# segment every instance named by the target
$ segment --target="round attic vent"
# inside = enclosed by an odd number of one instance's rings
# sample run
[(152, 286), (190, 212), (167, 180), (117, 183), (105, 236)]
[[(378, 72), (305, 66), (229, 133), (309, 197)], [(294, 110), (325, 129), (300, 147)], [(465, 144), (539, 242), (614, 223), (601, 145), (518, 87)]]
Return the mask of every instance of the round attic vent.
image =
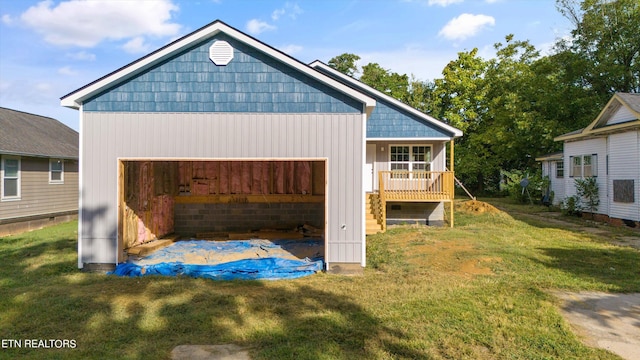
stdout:
[(216, 65), (223, 66), (228, 64), (233, 58), (233, 48), (228, 42), (224, 41), (216, 41), (209, 47), (209, 56), (211, 61)]

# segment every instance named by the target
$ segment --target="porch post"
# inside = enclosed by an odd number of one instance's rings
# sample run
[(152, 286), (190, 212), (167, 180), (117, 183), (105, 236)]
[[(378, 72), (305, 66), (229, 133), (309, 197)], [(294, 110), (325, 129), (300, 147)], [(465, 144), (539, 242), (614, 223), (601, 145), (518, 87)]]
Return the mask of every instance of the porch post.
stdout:
[[(454, 161), (454, 140), (453, 138), (450, 142), (450, 170), (452, 174), (454, 184), (455, 182)], [(452, 184), (452, 189), (450, 205), (450, 227), (453, 228), (454, 226), (454, 196), (455, 186), (456, 185)]]
[(453, 172), (454, 172), (454, 142), (453, 138), (450, 142), (450, 171)]

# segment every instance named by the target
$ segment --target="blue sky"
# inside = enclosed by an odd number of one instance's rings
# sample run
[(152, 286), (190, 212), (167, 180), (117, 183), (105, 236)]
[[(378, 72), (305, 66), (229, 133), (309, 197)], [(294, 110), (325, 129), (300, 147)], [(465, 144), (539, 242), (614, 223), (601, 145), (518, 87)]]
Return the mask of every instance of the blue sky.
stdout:
[(374, 62), (391, 71), (413, 75), (420, 80), (431, 80), (441, 77), (442, 68), (462, 51), (478, 48), (483, 58), (493, 57), (493, 43), (502, 42), (507, 34), (514, 34), (517, 40), (529, 40), (538, 50), (547, 51), (557, 38), (567, 36), (572, 26), (556, 9), (554, 0), (288, 0), (281, 1), (219, 0), (98, 0), (30, 1), (0, 0), (0, 106), (55, 118), (77, 130), (79, 116), (77, 111), (61, 107), (59, 98), (115, 70), (176, 39), (218, 19), (306, 63), (318, 60), (326, 62), (334, 56), (347, 52), (361, 56), (360, 65)]

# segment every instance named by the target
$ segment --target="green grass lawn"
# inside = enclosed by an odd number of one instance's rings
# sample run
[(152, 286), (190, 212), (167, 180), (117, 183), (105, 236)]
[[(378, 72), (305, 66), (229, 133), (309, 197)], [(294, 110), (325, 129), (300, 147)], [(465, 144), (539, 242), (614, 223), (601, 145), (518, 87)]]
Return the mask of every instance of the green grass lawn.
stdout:
[(74, 339), (75, 349), (52, 349), (0, 348), (0, 358), (55, 359), (119, 358), (130, 359), (166, 359), (176, 345), (233, 343), (250, 347), (253, 359), (616, 359), (618, 357), (603, 350), (585, 347), (558, 313), (558, 301), (547, 292), (553, 289), (640, 292), (639, 250), (609, 245), (603, 235), (561, 228), (500, 213), (456, 213), (456, 228), (399, 228), (367, 238), (368, 264), (363, 276), (353, 277), (319, 274), (297, 280), (220, 282), (203, 279), (154, 277), (126, 278), (77, 271), (76, 222), (0, 239), (0, 339)]

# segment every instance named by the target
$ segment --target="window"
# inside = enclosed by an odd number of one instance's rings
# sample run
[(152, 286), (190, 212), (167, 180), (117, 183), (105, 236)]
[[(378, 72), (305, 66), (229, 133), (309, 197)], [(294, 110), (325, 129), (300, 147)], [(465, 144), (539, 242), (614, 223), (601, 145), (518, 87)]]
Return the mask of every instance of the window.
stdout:
[(571, 167), (571, 171), (570, 176), (573, 177), (582, 177), (582, 157), (580, 156), (572, 156), (571, 158), (570, 156)]
[(556, 178), (563, 178), (564, 176), (564, 162), (562, 161), (556, 161)]
[(597, 177), (597, 154), (593, 154), (591, 155), (586, 155), (574, 156), (570, 157), (571, 166), (571, 170), (570, 177)]
[(14, 157), (2, 157), (2, 165), (0, 173), (2, 180), (1, 186), (2, 186), (0, 199), (5, 200), (16, 200), (20, 199), (20, 158)]
[(54, 184), (62, 184), (64, 181), (64, 160), (58, 159), (50, 159), (49, 183)]
[(390, 170), (400, 172), (392, 175), (395, 178), (409, 178), (409, 173), (403, 174), (401, 173), (405, 171), (431, 171), (431, 146), (411, 145), (399, 145), (395, 146), (390, 146)]
[(594, 171), (595, 173), (595, 156), (589, 155), (584, 155), (583, 158), (583, 176), (586, 177), (590, 177), (595, 176)]

